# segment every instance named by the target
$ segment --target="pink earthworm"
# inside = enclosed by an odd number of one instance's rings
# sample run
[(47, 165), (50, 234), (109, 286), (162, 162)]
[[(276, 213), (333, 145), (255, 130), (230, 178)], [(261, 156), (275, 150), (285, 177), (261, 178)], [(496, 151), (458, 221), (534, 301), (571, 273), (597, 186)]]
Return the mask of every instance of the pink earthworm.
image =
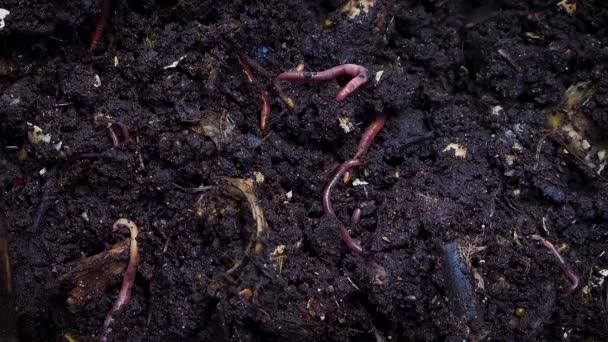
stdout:
[[(362, 165), (366, 162), (358, 159), (352, 159), (343, 163), (337, 168), (335, 173), (323, 191), (322, 200), (323, 198), (323, 208), (325, 215), (333, 217), (337, 219), (337, 217), (333, 209), (331, 201), (331, 192), (345, 172), (354, 167)], [(339, 227), (340, 236), (347, 247), (353, 252), (357, 254), (366, 254), (359, 242), (352, 238), (347, 228), (340, 222)]]
[(571, 280), (571, 284), (566, 291), (567, 294), (573, 294), (578, 288), (580, 283), (580, 279), (572, 269), (566, 262), (559, 252), (551, 242), (542, 237), (538, 235), (532, 235), (532, 239), (539, 241), (542, 245), (550, 251), (557, 260), (563, 273)]
[(318, 72), (298, 71), (294, 70), (281, 73), (276, 78), (280, 80), (299, 81), (311, 80), (314, 81), (326, 81), (338, 78), (339, 77), (345, 75), (352, 77), (352, 79), (336, 94), (336, 100), (340, 102), (344, 101), (346, 97), (353, 93), (357, 89), (368, 81), (369, 77), (368, 69), (360, 65), (352, 64), (343, 64), (324, 71)]
[(137, 268), (140, 256), (137, 241), (138, 232), (139, 232), (137, 225), (132, 221), (125, 218), (121, 218), (114, 223), (112, 230), (116, 231), (122, 228), (128, 228), (130, 231), (130, 254), (127, 268), (123, 275), (123, 280), (120, 292), (112, 307), (106, 316), (100, 333), (99, 340), (100, 342), (104, 342), (108, 341), (109, 336), (112, 331), (112, 325), (115, 321), (113, 315), (126, 307), (130, 300), (132, 289), (134, 285), (135, 277), (137, 272)]
[[(355, 155), (354, 159), (358, 159), (364, 156), (368, 151), (370, 147), (379, 133), (383, 128), (386, 122), (387, 118), (387, 113), (380, 113), (368, 126), (362, 135)], [(347, 183), (351, 181), (352, 175), (353, 174), (349, 171), (344, 174), (343, 182)]]

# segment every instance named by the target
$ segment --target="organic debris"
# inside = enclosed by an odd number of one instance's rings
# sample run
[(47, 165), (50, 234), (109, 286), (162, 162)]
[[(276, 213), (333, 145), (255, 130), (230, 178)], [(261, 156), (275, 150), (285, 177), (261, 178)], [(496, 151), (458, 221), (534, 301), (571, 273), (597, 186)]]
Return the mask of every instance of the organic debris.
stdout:
[(576, 11), (577, 6), (575, 0), (561, 0), (558, 4), (558, 6), (560, 6), (569, 14), (567, 15), (573, 16)]
[(246, 200), (250, 208), (253, 218), (256, 223), (256, 229), (245, 249), (246, 255), (254, 245), (254, 253), (260, 255), (264, 249), (264, 240), (268, 229), (268, 225), (262, 209), (254, 192), (254, 181), (250, 179), (243, 179), (226, 177), (224, 179), (227, 185), (226, 189), (228, 194), (235, 197)]
[(594, 171), (596, 175), (605, 180), (602, 173), (608, 161), (605, 159), (608, 148), (602, 137), (602, 130), (589, 118), (585, 115), (581, 109), (593, 95), (597, 89), (597, 85), (587, 82), (582, 82), (571, 86), (566, 90), (562, 103), (557, 110), (548, 112), (546, 115), (547, 124), (550, 131), (542, 136), (537, 145), (536, 152), (536, 160), (534, 169), (538, 168), (543, 143), (547, 137), (552, 137), (566, 149), (570, 153), (584, 166)]
[(119, 275), (127, 268), (127, 261), (124, 257), (128, 254), (129, 241), (125, 240), (112, 246), (109, 250), (103, 252), (62, 266), (54, 266), (53, 272), (60, 273), (59, 280), (71, 284), (74, 288), (70, 291), (66, 301), (71, 312), (78, 312), (89, 302), (99, 298), (106, 293), (107, 289), (115, 284), (119, 282)]
[(225, 110), (223, 113), (207, 112), (200, 121), (198, 127), (191, 128), (195, 132), (208, 137), (214, 142), (218, 150), (221, 150), (224, 144), (228, 143), (235, 127), (234, 123), (227, 112)]
[(350, 0), (344, 4), (342, 8), (342, 12), (343, 12), (351, 19), (358, 17), (362, 13), (367, 14), (370, 8), (374, 6), (377, 0)]

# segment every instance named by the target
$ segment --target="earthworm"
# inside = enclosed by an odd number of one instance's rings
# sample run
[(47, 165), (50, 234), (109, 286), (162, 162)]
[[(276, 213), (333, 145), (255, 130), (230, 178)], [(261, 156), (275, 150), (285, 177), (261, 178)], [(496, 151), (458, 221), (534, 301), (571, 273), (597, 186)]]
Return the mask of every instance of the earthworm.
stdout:
[[(262, 90), (260, 94), (262, 101), (262, 108), (260, 114), (260, 129), (265, 131), (267, 120), (271, 113), (271, 108), (269, 102), (269, 96), (268, 91)], [(250, 67), (251, 61), (248, 57), (241, 53), (238, 58), (240, 64), (246, 76), (249, 83), (252, 84), (258, 83)]]
[(353, 212), (351, 218), (351, 225), (356, 225), (360, 222), (361, 218), (362, 211), (361, 208), (357, 207)]
[[(345, 172), (354, 167), (359, 166), (364, 164), (364, 161), (357, 159), (352, 159), (343, 163), (337, 168), (335, 173), (323, 191), (322, 197), (323, 201), (324, 215), (333, 217), (337, 219), (337, 217), (333, 209), (331, 201), (331, 191)], [(340, 234), (343, 241), (350, 250), (357, 254), (364, 252), (359, 242), (353, 239), (345, 226), (340, 222), (339, 228)]]
[(342, 101), (369, 80), (369, 75), (368, 69), (362, 66), (354, 64), (344, 64), (319, 72), (295, 71), (289, 71), (278, 74), (277, 79), (281, 80), (300, 81), (308, 80), (317, 81), (326, 81), (334, 79), (344, 75), (347, 75), (353, 78), (336, 94), (336, 100), (340, 102)]
[(249, 67), (253, 68), (257, 72), (268, 78), (272, 78), (272, 85), (274, 90), (283, 102), (291, 109), (295, 108), (295, 102), (287, 95), (286, 95), (281, 86), (279, 81), (275, 78), (271, 76), (271, 73), (267, 71), (264, 67), (243, 53), (239, 54), (239, 58), (241, 65), (245, 65), (249, 71), (248, 78), (250, 74), (253, 75)]
[(114, 131), (111, 126), (108, 126), (107, 129), (109, 133), (111, 139), (114, 147), (115, 147), (119, 146), (119, 141)]
[(244, 55), (242, 54), (241, 54), (238, 59), (243, 71), (247, 77), (249, 83), (253, 83), (256, 82), (256, 79), (248, 63), (246, 63), (246, 59)]
[(138, 228), (134, 222), (125, 218), (121, 218), (114, 223), (112, 229), (114, 232), (122, 228), (128, 228), (130, 231), (130, 253), (128, 266), (124, 273), (121, 289), (112, 307), (106, 316), (100, 334), (99, 342), (104, 342), (108, 341), (108, 337), (112, 331), (111, 327), (114, 321), (113, 315), (123, 309), (129, 303), (132, 289), (133, 288), (139, 260), (139, 251), (137, 243)]
[(532, 239), (539, 241), (542, 245), (550, 251), (557, 260), (563, 273), (568, 277), (572, 284), (567, 288), (566, 293), (569, 294), (573, 294), (577, 289), (579, 285), (580, 279), (572, 269), (566, 262), (559, 252), (551, 242), (538, 235), (531, 235)]
[(89, 53), (92, 53), (96, 48), (100, 40), (107, 25), (109, 18), (111, 7), (111, 0), (102, 0), (102, 4), (101, 13), (94, 33), (89, 47)]
[(129, 130), (125, 124), (121, 122), (114, 122), (114, 125), (118, 126), (120, 129), (122, 133), (123, 137), (123, 143), (125, 144), (129, 142), (130, 140)]
[(271, 108), (269, 102), (268, 92), (266, 91), (262, 91), (261, 93), (261, 97), (263, 101), (262, 110), (261, 109), (260, 120), (260, 126), (261, 130), (265, 130), (267, 121), (271, 113)]
[(358, 159), (368, 152), (369, 149), (376, 137), (383, 128), (386, 122), (387, 117), (386, 113), (380, 113), (368, 126), (364, 132), (360, 140), (354, 159)]
[[(361, 137), (354, 159), (358, 159), (364, 156), (368, 151), (371, 145), (374, 141), (376, 137), (383, 128), (386, 122), (387, 117), (387, 113), (380, 113), (368, 126)], [(352, 176), (351, 171), (345, 173), (343, 181), (348, 184)]]

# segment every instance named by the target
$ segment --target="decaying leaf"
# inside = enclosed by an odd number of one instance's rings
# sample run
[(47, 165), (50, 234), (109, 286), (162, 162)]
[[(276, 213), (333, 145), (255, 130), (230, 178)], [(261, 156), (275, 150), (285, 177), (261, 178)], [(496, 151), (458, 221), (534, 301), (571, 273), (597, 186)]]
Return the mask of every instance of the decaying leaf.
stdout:
[[(561, 134), (563, 141), (562, 143), (569, 153), (573, 154), (583, 165), (593, 170), (600, 176), (606, 165), (604, 158), (607, 148), (601, 136), (602, 134), (601, 130), (581, 109), (588, 100), (592, 97), (598, 86), (590, 82), (580, 82), (569, 87), (566, 91), (562, 102), (559, 109), (550, 112), (546, 114), (547, 123), (552, 133)], [(536, 153), (539, 154), (540, 150)]]
[(467, 148), (462, 145), (454, 143), (449, 143), (451, 144), (447, 145), (443, 152), (454, 151), (454, 155), (457, 157), (462, 158), (466, 158), (467, 152)]
[(88, 302), (104, 295), (107, 289), (121, 280), (120, 275), (125, 269), (128, 262), (129, 240), (125, 240), (112, 246), (112, 248), (101, 253), (64, 265), (54, 267), (53, 272), (60, 273), (59, 280), (60, 282), (72, 284), (73, 288), (69, 293), (67, 300), (68, 306), (71, 312), (76, 312), (83, 308)]
[(561, 6), (571, 17), (576, 11), (576, 2), (573, 0), (561, 0), (558, 4), (558, 6)]
[(342, 11), (351, 19), (353, 19), (360, 15), (362, 12), (366, 14), (369, 12), (370, 7), (374, 6), (377, 0), (350, 0), (342, 7)]
[(227, 143), (234, 130), (235, 125), (230, 116), (225, 110), (223, 113), (207, 112), (200, 121), (198, 127), (193, 128), (193, 131), (210, 138), (215, 144), (218, 149), (221, 149), (223, 145)]
[(561, 107), (565, 111), (570, 114), (581, 105), (585, 103), (595, 92), (598, 87), (591, 82), (581, 82), (571, 86), (566, 90), (564, 99)]
[(250, 179), (243, 179), (226, 177), (225, 179), (227, 193), (238, 198), (246, 200), (249, 206), (256, 224), (256, 230), (248, 244), (245, 250), (246, 253), (250, 251), (253, 246), (256, 254), (261, 254), (264, 249), (263, 238), (269, 228), (262, 209), (254, 192), (254, 181)]

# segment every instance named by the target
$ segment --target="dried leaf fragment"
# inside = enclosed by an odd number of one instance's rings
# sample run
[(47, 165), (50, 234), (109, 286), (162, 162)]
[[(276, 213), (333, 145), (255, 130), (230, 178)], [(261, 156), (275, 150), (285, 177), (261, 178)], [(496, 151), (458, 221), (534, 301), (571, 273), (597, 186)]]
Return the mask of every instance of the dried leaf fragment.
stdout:
[(342, 12), (344, 12), (350, 19), (354, 19), (362, 13), (367, 14), (370, 8), (374, 6), (377, 0), (349, 0), (342, 8)]
[(109, 250), (103, 252), (65, 265), (54, 267), (54, 272), (62, 273), (59, 277), (59, 281), (71, 284), (74, 288), (69, 293), (67, 300), (68, 306), (71, 312), (76, 312), (83, 308), (88, 302), (105, 294), (107, 289), (120, 281), (120, 274), (126, 269), (128, 260), (126, 258), (130, 244), (128, 239), (112, 246)]
[(558, 6), (561, 6), (571, 17), (576, 11), (576, 2), (572, 0), (563, 0), (558, 3)]
[(244, 251), (249, 252), (255, 243), (254, 249), (256, 254), (261, 254), (265, 248), (262, 240), (268, 229), (268, 225), (258, 199), (254, 192), (254, 181), (250, 179), (243, 179), (226, 177), (225, 179), (228, 194), (247, 201), (248, 204), (252, 213), (253, 218), (256, 223), (256, 230)]

